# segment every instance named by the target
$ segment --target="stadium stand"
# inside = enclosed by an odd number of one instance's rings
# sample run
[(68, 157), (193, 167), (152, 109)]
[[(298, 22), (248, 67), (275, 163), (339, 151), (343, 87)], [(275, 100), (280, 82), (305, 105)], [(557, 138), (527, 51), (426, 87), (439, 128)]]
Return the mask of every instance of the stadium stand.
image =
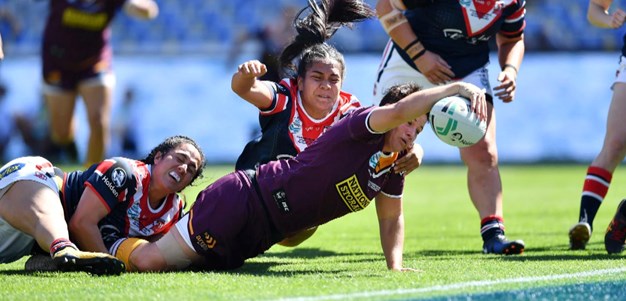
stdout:
[[(151, 22), (141, 22), (122, 14), (114, 20), (112, 37), (115, 51), (119, 53), (200, 53), (209, 54), (227, 51), (238, 31), (251, 29), (259, 26), (275, 17), (280, 11), (276, 8), (282, 5), (293, 5), (300, 7), (307, 3), (303, 0), (288, 0), (272, 1), (274, 5), (267, 5), (267, 0), (243, 0), (221, 1), (193, 0), (159, 0), (160, 14), (157, 19)], [(527, 50), (532, 51), (614, 50), (620, 45), (622, 30), (607, 31), (591, 27), (587, 22), (585, 17), (588, 0), (543, 0), (527, 2), (527, 25), (526, 32)], [(48, 1), (36, 0), (15, 1), (11, 0), (0, 0), (0, 8), (12, 12), (23, 26), (23, 31), (16, 35), (10, 33), (6, 20), (0, 19), (0, 31), (5, 38), (6, 50), (14, 54), (34, 54), (39, 52), (41, 35), (47, 13)], [(343, 52), (379, 52), (384, 46), (388, 37), (375, 19), (360, 24), (353, 30), (340, 30), (332, 40)], [(367, 0), (368, 4), (375, 5), (375, 0)]]

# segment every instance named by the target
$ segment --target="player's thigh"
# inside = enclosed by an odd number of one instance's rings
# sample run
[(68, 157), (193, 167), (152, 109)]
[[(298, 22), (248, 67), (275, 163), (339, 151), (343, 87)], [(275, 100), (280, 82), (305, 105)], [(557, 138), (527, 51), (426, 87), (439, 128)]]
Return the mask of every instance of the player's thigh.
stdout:
[(90, 123), (97, 122), (109, 119), (111, 107), (113, 90), (115, 85), (115, 76), (110, 72), (102, 72), (104, 73), (97, 74), (93, 77), (80, 82), (78, 89), (79, 93), (83, 98)]
[(53, 131), (60, 134), (68, 135), (71, 129), (71, 128), (76, 100), (76, 93), (69, 91), (63, 91), (59, 90), (54, 92), (48, 91), (44, 95), (48, 112), (50, 125)]
[(626, 82), (617, 82), (613, 87), (613, 95), (611, 103), (609, 109), (607, 121), (607, 128), (606, 130), (607, 138), (611, 137), (612, 139), (620, 141), (625, 144), (626, 140), (626, 128), (624, 125), (624, 116), (626, 116)]

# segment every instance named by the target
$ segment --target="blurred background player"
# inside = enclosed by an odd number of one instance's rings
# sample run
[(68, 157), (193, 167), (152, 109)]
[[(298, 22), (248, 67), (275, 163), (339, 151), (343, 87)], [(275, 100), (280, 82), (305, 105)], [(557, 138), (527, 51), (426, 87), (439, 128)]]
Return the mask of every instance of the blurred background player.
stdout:
[[(620, 61), (612, 87), (613, 93), (606, 124), (606, 131), (601, 151), (589, 165), (583, 186), (579, 214), (579, 222), (569, 230), (570, 250), (584, 250), (593, 232), (593, 222), (597, 212), (608, 191), (614, 171), (623, 160), (626, 154), (626, 129), (623, 118), (626, 113), (626, 57), (626, 44), (624, 44), (620, 54)], [(587, 15), (589, 22), (596, 27), (614, 29), (622, 27), (626, 17), (626, 12), (616, 7), (612, 13), (608, 12), (613, 0), (590, 0)], [(609, 253), (618, 253), (622, 251), (626, 235), (626, 207), (622, 201), (614, 218), (611, 222), (605, 236), (605, 247)], [(626, 41), (626, 34), (623, 39)]]
[(497, 77), (501, 84), (495, 88), (497, 97), (508, 103), (514, 99), (517, 73), (524, 54), (523, 30), (525, 26), (525, 0), (485, 1), (432, 0), (378, 0), (376, 8), (380, 23), (391, 38), (386, 47), (377, 75), (374, 91), (375, 98), (383, 97), (386, 89), (396, 84), (411, 82), (427, 88), (453, 81), (465, 81), (485, 89), (489, 104), (489, 116), (486, 137), (475, 145), (460, 149), (461, 158), (467, 167), (467, 181), (470, 197), (480, 217), (484, 253), (507, 254), (521, 254), (525, 246), (521, 240), (510, 241), (505, 238), (502, 202), (502, 187), (498, 164), (496, 141), (496, 120), (487, 68), (489, 61), (489, 40), (495, 35), (499, 61), (502, 71)]
[(75, 124), (74, 110), (77, 96), (81, 96), (85, 104), (90, 131), (85, 163), (86, 167), (103, 159), (110, 139), (110, 111), (115, 80), (111, 67), (112, 51), (110, 43), (110, 22), (122, 7), (126, 13), (144, 19), (154, 19), (158, 13), (158, 7), (153, 0), (49, 0), (49, 14), (44, 33), (41, 53), (43, 65), (44, 93), (50, 116), (50, 135), (54, 143), (74, 162), (78, 157), (74, 140)]
[(283, 49), (296, 36), (295, 28), (293, 25), (294, 20), (299, 10), (294, 6), (287, 5), (283, 9), (279, 18), (271, 18), (258, 28), (241, 33), (234, 43), (233, 48), (229, 53), (229, 62), (234, 61), (242, 51), (244, 45), (249, 42), (256, 42), (260, 49), (258, 57), (260, 62), (266, 66), (267, 71), (258, 78), (264, 80), (275, 82), (279, 82), (282, 78), (280, 62), (280, 56)]
[(113, 152), (122, 156), (130, 158), (137, 158), (139, 155), (138, 142), (139, 134), (136, 125), (142, 121), (142, 113), (137, 103), (136, 97), (137, 92), (135, 88), (128, 86), (124, 92), (122, 103), (112, 115), (116, 117), (111, 127), (113, 139), (117, 139), (119, 143), (117, 143), (113, 146), (119, 146), (120, 150)]

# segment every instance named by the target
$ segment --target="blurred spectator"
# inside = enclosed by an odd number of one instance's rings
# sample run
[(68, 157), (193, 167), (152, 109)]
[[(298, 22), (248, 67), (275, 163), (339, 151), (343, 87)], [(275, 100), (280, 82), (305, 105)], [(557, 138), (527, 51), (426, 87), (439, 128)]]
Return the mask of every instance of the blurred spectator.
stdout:
[(119, 110), (115, 112), (112, 127), (112, 131), (114, 139), (118, 139), (121, 149), (120, 153), (115, 153), (128, 158), (138, 158), (137, 131), (135, 124), (138, 124), (140, 119), (136, 105), (136, 93), (134, 88), (128, 87), (124, 93), (124, 98)]
[[(36, 155), (46, 157), (53, 161), (63, 161), (67, 159), (59, 157), (62, 155), (60, 150), (54, 148), (49, 135), (49, 128), (48, 113), (44, 99), (42, 98), (38, 107), (33, 110), (25, 110), (18, 113), (14, 113), (14, 120), (15, 126), (28, 150), (27, 155)], [(73, 158), (77, 158), (77, 150), (74, 148), (71, 154)]]
[[(12, 120), (5, 98), (7, 90), (5, 85), (2, 83), (0, 83), (0, 120), (4, 121), (0, 128), (0, 162), (5, 162), (5, 152), (11, 138), (13, 130), (13, 123), (9, 121)], [(1, 44), (0, 46), (0, 54), (1, 52)]]
[(85, 165), (89, 165), (103, 160), (110, 140), (110, 110), (115, 79), (111, 68), (112, 52), (110, 44), (110, 23), (119, 10), (123, 8), (126, 13), (144, 19), (154, 19), (158, 13), (158, 7), (153, 0), (117, 0), (63, 1), (50, 0), (49, 4), (50, 11), (44, 32), (42, 52), (44, 91), (49, 113), (51, 140), (62, 150), (71, 153), (75, 146), (74, 140), (75, 124), (74, 110), (77, 97), (81, 96), (85, 104), (90, 128), (90, 132)]
[(0, 31), (5, 41), (15, 41), (19, 39), (23, 31), (21, 24), (18, 19), (12, 11), (5, 7), (0, 7)]
[(280, 69), (279, 57), (284, 47), (292, 40), (296, 33), (293, 23), (295, 17), (298, 12), (298, 8), (289, 5), (284, 7), (279, 20), (269, 18), (263, 26), (249, 32), (244, 32), (240, 34), (229, 54), (228, 63), (234, 62), (242, 51), (244, 44), (252, 40), (258, 43), (260, 48), (258, 57), (261, 62), (267, 66), (267, 72), (259, 79), (264, 80), (277, 82), (281, 80), (282, 76)]

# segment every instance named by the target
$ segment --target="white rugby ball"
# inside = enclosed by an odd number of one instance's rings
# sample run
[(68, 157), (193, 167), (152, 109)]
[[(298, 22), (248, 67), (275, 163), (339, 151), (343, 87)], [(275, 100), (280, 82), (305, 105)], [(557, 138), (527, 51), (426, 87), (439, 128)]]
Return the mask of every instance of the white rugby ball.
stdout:
[(432, 129), (437, 137), (444, 142), (455, 147), (467, 147), (475, 144), (483, 138), (486, 132), (486, 122), (481, 120), (471, 109), (471, 103), (469, 99), (456, 95), (444, 98), (436, 102), (430, 112), (430, 122)]

